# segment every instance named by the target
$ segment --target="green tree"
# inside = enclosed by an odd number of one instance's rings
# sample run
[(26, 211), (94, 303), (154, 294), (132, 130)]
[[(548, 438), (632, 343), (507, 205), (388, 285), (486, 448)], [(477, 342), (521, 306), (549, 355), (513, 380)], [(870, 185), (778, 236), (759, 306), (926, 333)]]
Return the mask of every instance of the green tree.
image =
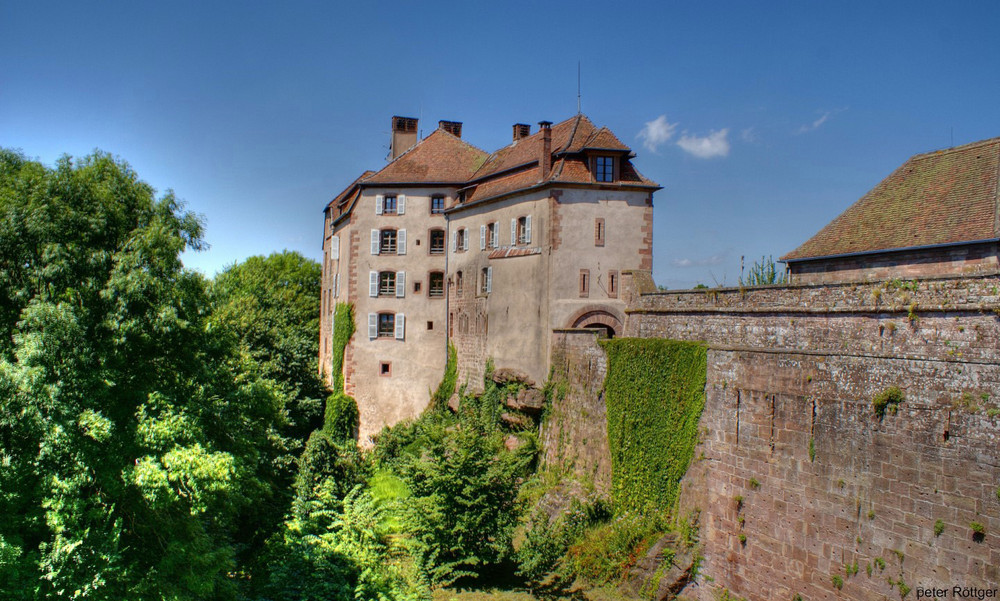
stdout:
[(202, 224), (169, 193), (159, 198), (125, 163), (99, 151), (75, 163), (66, 156), (51, 169), (11, 151), (0, 151), (0, 597), (7, 599), (221, 599), (234, 597), (238, 549), (256, 528), (253, 508), (276, 495), (275, 466), (288, 462), (289, 443), (280, 433), (285, 426), (280, 387), (260, 375), (232, 336), (214, 317), (203, 277), (182, 268), (180, 252), (202, 247)]

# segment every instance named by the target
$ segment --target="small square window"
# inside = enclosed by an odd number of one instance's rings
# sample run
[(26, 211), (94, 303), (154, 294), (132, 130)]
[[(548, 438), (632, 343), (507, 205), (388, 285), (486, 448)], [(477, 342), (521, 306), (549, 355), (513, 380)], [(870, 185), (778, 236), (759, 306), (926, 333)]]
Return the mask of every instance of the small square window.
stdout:
[(432, 321), (427, 321), (427, 330), (433, 330), (434, 328), (434, 322)]
[(379, 375), (385, 377), (391, 377), (391, 362), (380, 362), (379, 367)]
[(420, 293), (422, 288), (422, 286), (421, 282), (417, 281), (415, 281), (413, 285), (413, 292), (416, 293)]

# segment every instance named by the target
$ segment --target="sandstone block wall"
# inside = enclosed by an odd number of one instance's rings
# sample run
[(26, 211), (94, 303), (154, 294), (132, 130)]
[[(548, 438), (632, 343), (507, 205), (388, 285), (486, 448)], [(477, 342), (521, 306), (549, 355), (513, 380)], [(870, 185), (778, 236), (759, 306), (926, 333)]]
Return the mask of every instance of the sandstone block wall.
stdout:
[[(873, 599), (915, 598), (918, 588), (955, 586), (995, 588), (1000, 580), (1000, 369), (998, 360), (1000, 280), (995, 274), (975, 277), (865, 283), (630, 294), (626, 335), (706, 341), (709, 345), (706, 408), (702, 418), (702, 442), (696, 467), (704, 549), (703, 573), (715, 579), (697, 593), (707, 601), (722, 587), (749, 599)], [(906, 396), (896, 413), (878, 417), (872, 409), (872, 398), (894, 385)], [(984, 527), (984, 535), (974, 532), (973, 523)]]

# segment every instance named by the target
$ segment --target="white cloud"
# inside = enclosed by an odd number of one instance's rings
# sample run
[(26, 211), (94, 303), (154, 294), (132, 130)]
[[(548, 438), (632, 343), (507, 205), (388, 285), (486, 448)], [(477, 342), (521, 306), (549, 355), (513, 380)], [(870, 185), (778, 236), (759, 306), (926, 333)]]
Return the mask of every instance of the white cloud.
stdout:
[(801, 126), (796, 130), (795, 134), (804, 134), (816, 130), (821, 126), (832, 116), (847, 109), (842, 107), (841, 109), (837, 109), (823, 112), (821, 116), (812, 122)]
[(722, 264), (726, 257), (726, 253), (718, 254), (703, 258), (698, 259), (684, 258), (670, 260), (671, 266), (680, 268), (712, 266)]
[(714, 131), (703, 137), (685, 134), (678, 140), (677, 145), (681, 147), (684, 151), (698, 158), (708, 158), (723, 157), (728, 155), (730, 149), (730, 145), (727, 136), (729, 131), (727, 127), (723, 129)]
[(751, 143), (755, 143), (759, 140), (759, 136), (757, 132), (755, 127), (751, 126), (751, 127), (741, 130), (741, 137), (744, 142)]
[(658, 147), (671, 139), (677, 127), (677, 124), (672, 124), (667, 121), (666, 115), (662, 115), (652, 121), (647, 122), (637, 137), (644, 140), (643, 145), (652, 152), (656, 151)]

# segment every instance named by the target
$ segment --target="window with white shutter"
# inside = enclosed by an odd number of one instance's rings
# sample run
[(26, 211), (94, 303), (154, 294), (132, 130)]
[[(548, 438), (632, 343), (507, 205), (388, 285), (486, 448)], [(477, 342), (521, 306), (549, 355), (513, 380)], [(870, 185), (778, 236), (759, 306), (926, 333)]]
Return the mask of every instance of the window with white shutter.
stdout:
[(518, 220), (513, 218), (511, 219), (510, 236), (510, 246), (517, 246), (517, 240)]
[(380, 231), (376, 229), (371, 229), (371, 244), (370, 249), (371, 255), (378, 255), (380, 247)]
[(376, 204), (375, 208), (376, 215), (383, 215), (384, 199), (384, 195), (376, 195)]
[(378, 337), (378, 314), (374, 313), (368, 313), (368, 335), (370, 340), (373, 340)]
[(403, 215), (405, 212), (406, 195), (400, 194), (397, 199), (397, 214)]
[(330, 253), (330, 258), (333, 260), (339, 260), (339, 236), (332, 236), (330, 239), (330, 247), (329, 245)]
[(395, 291), (396, 297), (400, 298), (405, 296), (405, 272), (403, 271), (396, 272)]
[(379, 290), (379, 273), (376, 271), (370, 271), (370, 297), (377, 297)]
[(397, 254), (402, 255), (406, 254), (406, 229), (400, 229), (397, 233)]
[(486, 236), (487, 225), (480, 225), (480, 250), (486, 250), (486, 240), (487, 234)]
[(486, 275), (486, 292), (491, 294), (492, 288), (492, 267), (488, 267)]
[(335, 298), (339, 298), (339, 273), (334, 276), (334, 296)]
[(532, 220), (531, 215), (525, 216), (525, 244), (531, 244), (531, 222)]
[(395, 338), (398, 340), (405, 340), (405, 318), (404, 314), (400, 313), (395, 313)]

